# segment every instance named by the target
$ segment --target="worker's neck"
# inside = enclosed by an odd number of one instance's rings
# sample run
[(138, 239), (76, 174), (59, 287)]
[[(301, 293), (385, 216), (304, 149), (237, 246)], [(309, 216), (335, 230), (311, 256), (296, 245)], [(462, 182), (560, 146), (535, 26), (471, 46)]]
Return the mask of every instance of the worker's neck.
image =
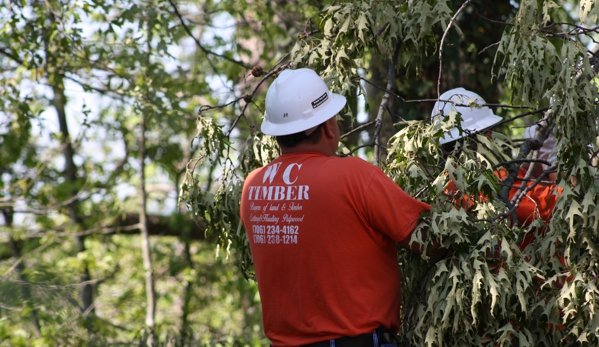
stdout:
[(305, 152), (316, 152), (321, 153), (327, 156), (333, 156), (336, 154), (333, 150), (326, 148), (319, 144), (307, 144), (301, 143), (296, 146), (290, 147), (280, 146), (281, 152), (282, 155), (289, 154), (295, 154)]

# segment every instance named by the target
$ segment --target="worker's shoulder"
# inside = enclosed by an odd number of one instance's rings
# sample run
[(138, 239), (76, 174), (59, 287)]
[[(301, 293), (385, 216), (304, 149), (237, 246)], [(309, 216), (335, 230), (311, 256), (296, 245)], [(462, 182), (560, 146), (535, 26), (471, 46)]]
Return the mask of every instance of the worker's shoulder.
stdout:
[(362, 168), (372, 170), (376, 170), (377, 168), (376, 166), (358, 157), (350, 156), (343, 157), (330, 157), (332, 161), (333, 161), (335, 165), (345, 166), (357, 168)]
[(331, 157), (327, 160), (327, 164), (328, 168), (334, 171), (339, 174), (349, 176), (356, 176), (362, 179), (366, 176), (371, 177), (381, 171), (378, 167), (360, 158), (348, 156), (349, 157)]
[(288, 170), (292, 171), (298, 169), (298, 166), (304, 170), (309, 167), (318, 170), (324, 170), (334, 176), (341, 175), (345, 176), (350, 175), (362, 176), (366, 174), (371, 175), (381, 170), (378, 167), (360, 158), (348, 156), (344, 157), (332, 156), (328, 157), (322, 156), (315, 156), (307, 158), (301, 158), (297, 157), (289, 157), (285, 158), (279, 157), (263, 167), (257, 168), (248, 174), (246, 181), (265, 175), (276, 175), (277, 172), (282, 172)]
[(248, 181), (255, 177), (265, 170), (266, 169), (268, 165), (264, 165), (266, 166), (256, 168), (249, 173), (246, 177), (245, 180)]

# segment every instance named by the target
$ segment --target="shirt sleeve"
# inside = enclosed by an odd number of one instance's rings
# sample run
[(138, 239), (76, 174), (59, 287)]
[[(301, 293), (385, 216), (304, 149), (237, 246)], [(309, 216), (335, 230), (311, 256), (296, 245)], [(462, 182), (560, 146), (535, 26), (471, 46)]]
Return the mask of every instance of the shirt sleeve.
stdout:
[(396, 183), (383, 173), (380, 169), (376, 168), (375, 172), (367, 188), (365, 196), (366, 215), (373, 227), (382, 233), (388, 236), (399, 243), (409, 236), (418, 223), (422, 213), (431, 209), (430, 205), (413, 198), (403, 191)]

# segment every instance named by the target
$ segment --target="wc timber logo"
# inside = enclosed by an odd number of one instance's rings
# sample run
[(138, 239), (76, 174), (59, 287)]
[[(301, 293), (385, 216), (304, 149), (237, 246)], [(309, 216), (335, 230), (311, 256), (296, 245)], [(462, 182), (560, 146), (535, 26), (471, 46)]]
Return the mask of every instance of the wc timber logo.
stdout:
[(284, 185), (273, 185), (273, 182), (281, 170), (282, 163), (275, 163), (266, 167), (262, 179), (264, 185), (250, 186), (248, 198), (251, 201), (259, 200), (274, 201), (289, 200), (287, 201), (302, 200), (309, 200), (309, 186), (296, 184), (302, 164), (292, 163), (286, 166), (281, 177)]

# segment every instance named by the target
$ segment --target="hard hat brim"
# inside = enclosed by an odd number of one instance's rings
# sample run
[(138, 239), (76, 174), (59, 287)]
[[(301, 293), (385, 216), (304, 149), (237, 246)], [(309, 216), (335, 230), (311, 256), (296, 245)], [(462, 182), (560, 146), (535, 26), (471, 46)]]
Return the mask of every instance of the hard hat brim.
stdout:
[(339, 94), (331, 93), (331, 99), (324, 108), (320, 109), (312, 117), (285, 124), (274, 124), (268, 121), (266, 115), (264, 120), (261, 125), (261, 130), (264, 134), (272, 136), (283, 136), (298, 133), (309, 129), (323, 123), (338, 114), (342, 110), (346, 103), (346, 98)]

